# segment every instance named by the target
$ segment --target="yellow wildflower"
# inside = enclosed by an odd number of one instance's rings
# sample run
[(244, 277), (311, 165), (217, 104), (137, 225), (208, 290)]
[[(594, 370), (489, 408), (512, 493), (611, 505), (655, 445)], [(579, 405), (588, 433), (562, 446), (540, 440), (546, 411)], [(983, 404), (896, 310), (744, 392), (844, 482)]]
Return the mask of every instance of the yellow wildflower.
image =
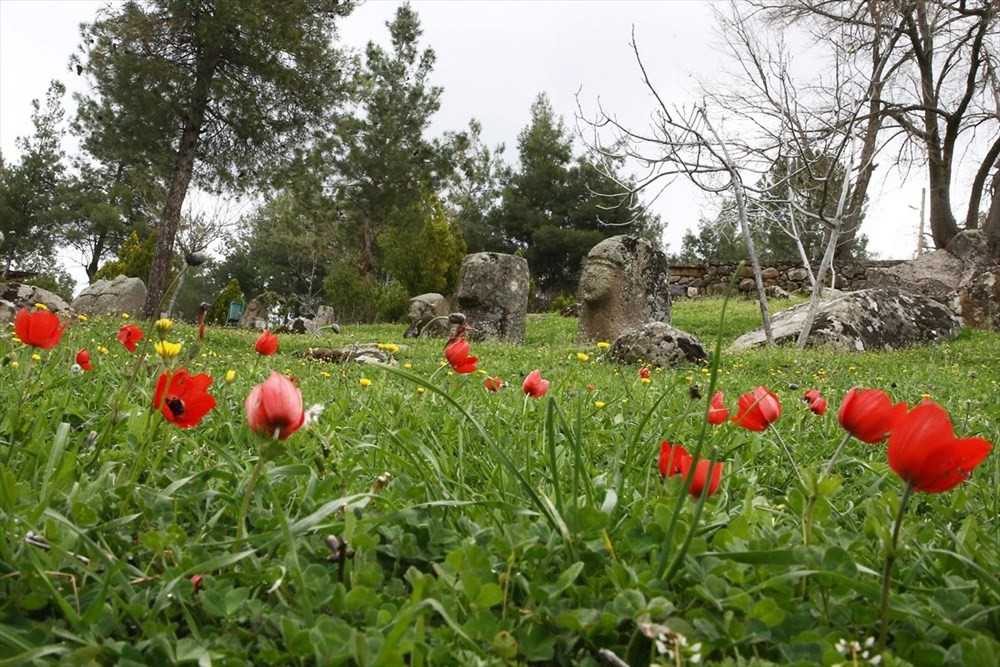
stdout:
[(164, 333), (170, 330), (173, 324), (172, 320), (165, 318), (161, 318), (156, 320), (154, 324), (155, 327), (159, 332)]
[(603, 350), (607, 349), (610, 347), (610, 343), (603, 341), (601, 341), (596, 343), (597, 348)]
[(225, 381), (227, 385), (231, 385), (234, 381), (236, 376), (235, 370), (230, 369), (226, 371), (225, 377)]
[(423, 387), (417, 387), (417, 392), (418, 394), (422, 394), (425, 392), (425, 388)]
[(130, 317), (128, 313), (124, 312), (122, 313), (121, 314), (121, 318), (126, 320)]
[(408, 370), (412, 369), (412, 363), (408, 362), (407, 362), (403, 364), (403, 368)]
[(594, 404), (595, 408), (599, 409), (603, 409), (606, 405), (606, 403), (602, 401), (595, 401)]
[(372, 382), (373, 381), (367, 378), (363, 377), (361, 378), (360, 378), (359, 382), (362, 387), (367, 387), (371, 386)]
[(47, 306), (43, 303), (34, 303), (35, 308), (38, 310), (48, 311), (49, 310)]
[(105, 355), (109, 354), (109, 349), (103, 346), (97, 346), (97, 351), (101, 354)]
[(17, 369), (19, 366), (19, 362), (17, 361), (12, 361), (10, 365), (12, 367), (10, 368)]
[(166, 359), (172, 358), (178, 355), (182, 347), (182, 343), (172, 343), (168, 341), (159, 341), (154, 344), (154, 348), (156, 352), (161, 358)]
[(391, 343), (381, 343), (377, 344), (378, 349), (386, 351), (390, 353), (395, 353), (399, 351), (399, 346)]
[(36, 362), (41, 360), (41, 356), (40, 355), (36, 353), (37, 354), (32, 354), (31, 359)]
[(320, 375), (324, 377), (324, 378), (328, 378), (332, 377), (331, 373), (330, 373), (327, 371), (320, 371)]
[(76, 316), (79, 322), (85, 322), (89, 319), (86, 315), (83, 314), (79, 314)]
[(640, 378), (640, 382), (645, 385), (651, 383), (651, 379), (649, 378)]
[(578, 352), (576, 356), (579, 361), (581, 362), (585, 362), (589, 361), (589, 357), (586, 353), (582, 352)]

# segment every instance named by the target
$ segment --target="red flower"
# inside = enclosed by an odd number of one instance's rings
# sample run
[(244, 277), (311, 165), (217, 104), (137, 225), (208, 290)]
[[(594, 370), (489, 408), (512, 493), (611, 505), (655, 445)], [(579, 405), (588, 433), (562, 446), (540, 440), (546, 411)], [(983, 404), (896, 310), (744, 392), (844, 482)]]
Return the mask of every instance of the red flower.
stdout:
[(926, 401), (896, 420), (889, 435), (888, 450), (888, 462), (893, 471), (918, 491), (934, 493), (947, 491), (969, 477), (973, 469), (983, 461), (992, 449), (992, 444), (981, 438), (955, 438), (952, 425), (945, 410), (934, 402)]
[(275, 353), (278, 349), (279, 344), (277, 336), (276, 336), (269, 331), (265, 330), (258, 338), (255, 344), (255, 349), (260, 355), (269, 356)]
[(644, 366), (639, 369), (638, 373), (641, 379), (648, 379), (650, 376), (650, 371), (649, 367)]
[(769, 425), (780, 417), (781, 407), (778, 397), (773, 393), (768, 391), (767, 387), (762, 386), (757, 388), (752, 392), (742, 395), (738, 400), (738, 414), (732, 419), (736, 424), (749, 430), (760, 432), (765, 430)]
[(724, 394), (720, 391), (713, 394), (707, 414), (707, 421), (714, 425), (718, 425), (724, 422), (729, 417), (729, 412), (724, 403)]
[(166, 419), (181, 428), (187, 428), (197, 425), (201, 420), (216, 404), (216, 399), (206, 392), (213, 379), (206, 373), (190, 376), (186, 370), (180, 369), (176, 373), (164, 372), (159, 378), (154, 396), (154, 406), (158, 407)]
[(547, 393), (549, 386), (549, 381), (542, 378), (538, 368), (528, 374), (523, 383), (522, 388), (524, 393), (534, 398), (539, 398)]
[(244, 403), (250, 429), (256, 433), (284, 440), (301, 427), (306, 419), (300, 391), (289, 379), (277, 372), (272, 372), (269, 378), (262, 383), (254, 387)]
[(810, 410), (817, 415), (821, 415), (825, 413), (828, 404), (826, 399), (822, 398), (818, 389), (810, 389), (805, 392), (804, 399), (807, 403)]
[(667, 477), (682, 473), (682, 461), (690, 460), (690, 456), (684, 447), (680, 445), (671, 445), (666, 441), (662, 441), (659, 459), (659, 469), (662, 477)]
[(203, 575), (197, 574), (190, 577), (190, 581), (194, 588), (194, 592), (197, 593), (201, 586), (203, 582)]
[(484, 379), (484, 385), (487, 390), (491, 392), (496, 392), (500, 390), (504, 384), (502, 380), (499, 376), (489, 376)]
[(21, 308), (16, 317), (14, 325), (17, 337), (25, 344), (42, 349), (51, 349), (58, 343), (67, 324), (60, 325), (60, 319), (54, 314), (45, 310), (38, 310), (30, 313), (26, 308)]
[(77, 354), (75, 360), (76, 362), (83, 370), (87, 371), (92, 370), (91, 357), (89, 351), (85, 349), (80, 349)]
[(468, 374), (476, 371), (476, 365), (478, 358), (469, 356), (470, 346), (464, 337), (460, 337), (455, 339), (446, 346), (444, 353), (448, 361), (456, 372), (460, 374)]
[(129, 350), (127, 351), (134, 353), (136, 350), (138, 342), (143, 338), (143, 331), (137, 326), (133, 324), (129, 324), (121, 327), (117, 335), (117, 339)]
[(884, 441), (893, 428), (895, 422), (905, 414), (908, 406), (902, 402), (894, 406), (886, 393), (880, 390), (851, 388), (844, 397), (838, 413), (838, 418), (842, 427), (862, 442), (873, 444)]
[[(694, 498), (700, 497), (707, 483), (708, 484), (707, 497), (714, 495), (720, 485), (723, 464), (719, 462), (714, 463), (706, 459), (699, 459), (695, 464), (695, 471), (688, 492)], [(680, 474), (686, 477), (689, 473), (690, 467), (694, 461), (690, 456), (681, 460), (681, 467)]]

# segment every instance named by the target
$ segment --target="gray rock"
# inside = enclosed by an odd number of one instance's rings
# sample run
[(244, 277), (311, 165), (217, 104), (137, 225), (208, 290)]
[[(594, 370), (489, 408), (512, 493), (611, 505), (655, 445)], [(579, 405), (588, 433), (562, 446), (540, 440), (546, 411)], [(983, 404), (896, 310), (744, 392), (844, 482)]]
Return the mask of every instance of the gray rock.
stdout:
[(266, 324), (268, 317), (267, 309), (259, 299), (254, 298), (247, 303), (239, 321), (239, 327), (246, 328), (261, 329), (257, 324), (257, 320), (263, 320), (265, 324), (264, 328), (266, 328)]
[(921, 256), (911, 261), (899, 264), (877, 272), (865, 282), (865, 288), (882, 287), (894, 287), (908, 293), (933, 297), (945, 303), (952, 301), (952, 295), (957, 291), (963, 272), (963, 262), (945, 249), (939, 249)]
[(292, 319), (288, 324), (286, 329), (289, 333), (304, 334), (313, 334), (317, 333), (318, 328), (313, 320), (311, 319), (299, 316)]
[[(908, 294), (894, 288), (873, 288), (844, 294), (821, 303), (810, 332), (808, 346), (825, 346), (844, 351), (891, 350), (953, 339), (958, 333), (961, 323), (949, 308), (928, 296)], [(794, 343), (803, 325), (809, 304), (804, 303), (772, 315), (772, 328), (776, 343)], [(766, 340), (762, 328), (740, 336), (731, 346), (736, 350), (757, 347), (765, 344)]]
[(140, 314), (146, 299), (147, 289), (142, 280), (136, 277), (128, 277), (120, 275), (110, 281), (103, 279), (98, 280), (83, 290), (71, 304), (72, 309), (78, 313), (89, 315), (119, 315), (123, 313), (134, 314)]
[(584, 260), (576, 299), (583, 304), (577, 335), (577, 342), (614, 340), (627, 330), (649, 322), (670, 322), (670, 298), (666, 255), (643, 238), (622, 235), (606, 239), (592, 248)]
[(31, 308), (35, 303), (42, 303), (54, 314), (64, 317), (70, 315), (70, 306), (60, 296), (36, 286), (13, 282), (0, 283), (0, 322), (13, 321), (18, 311), (23, 307)]
[(761, 272), (761, 276), (763, 280), (774, 280), (780, 277), (780, 273), (779, 270), (773, 267), (764, 267)]
[(616, 339), (609, 350), (609, 358), (620, 363), (644, 363), (659, 367), (669, 368), (687, 363), (708, 359), (707, 351), (699, 340), (690, 334), (662, 322), (651, 322), (628, 330)]
[(460, 267), (456, 297), (458, 308), (466, 317), (471, 330), (467, 334), (470, 339), (497, 338), (520, 344), (524, 339), (530, 277), (527, 261), (522, 258), (502, 253), (484, 252), (466, 255)]
[(439, 337), (446, 336), (449, 331), (448, 316), (450, 312), (450, 305), (445, 297), (437, 293), (426, 293), (410, 299), (408, 303), (408, 316), (410, 324), (404, 333), (404, 337)]
[[(313, 321), (318, 328), (331, 327), (336, 326), (336, 321), (334, 309), (331, 307), (326, 305), (322, 305), (317, 307)], [(339, 325), (337, 329), (336, 333), (339, 333)]]
[(996, 266), (989, 270), (983, 271), (961, 286), (958, 293), (959, 306), (964, 326), (989, 329), (1000, 332), (1000, 266)]
[(777, 285), (771, 285), (765, 289), (765, 292), (768, 297), (774, 299), (786, 299), (790, 298), (790, 294), (784, 289)]
[(381, 348), (376, 344), (363, 344), (340, 348), (308, 348), (305, 353), (307, 357), (318, 360), (336, 363), (344, 363), (350, 361), (357, 363), (380, 363), (396, 366), (397, 362), (391, 352)]

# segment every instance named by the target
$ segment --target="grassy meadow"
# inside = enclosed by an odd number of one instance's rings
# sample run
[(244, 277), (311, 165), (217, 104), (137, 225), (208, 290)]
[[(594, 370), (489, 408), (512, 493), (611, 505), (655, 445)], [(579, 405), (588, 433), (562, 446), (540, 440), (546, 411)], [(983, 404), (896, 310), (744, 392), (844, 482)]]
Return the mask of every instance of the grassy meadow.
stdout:
[[(1000, 455), (994, 450), (969, 478), (945, 493), (915, 493), (902, 519), (888, 599), (887, 644), (879, 642), (883, 572), (905, 483), (887, 466), (886, 445), (849, 440), (827, 476), (820, 475), (844, 437), (836, 412), (848, 388), (875, 387), (912, 406), (928, 396), (948, 411), (957, 434), (1000, 443), (1000, 334), (967, 330), (949, 344), (890, 353), (851, 354), (782, 348), (731, 354), (724, 346), (761, 320), (755, 302), (730, 301), (720, 326), (721, 299), (675, 302), (673, 324), (723, 349), (713, 383), (734, 415), (737, 397), (764, 384), (781, 399), (781, 417), (763, 432), (704, 421), (714, 377), (711, 365), (652, 370), (647, 384), (634, 366), (615, 367), (596, 345), (575, 345), (576, 319), (530, 314), (525, 345), (471, 343), (481, 372), (457, 376), (444, 361), (442, 340), (402, 340), (403, 325), (345, 326), (342, 335), (281, 336), (277, 354), (258, 356), (253, 332), (211, 328), (199, 343), (196, 328), (176, 323), (164, 338), (184, 344), (171, 366), (211, 375), (216, 406), (195, 427), (180, 429), (153, 410), (153, 393), (165, 363), (152, 350), (158, 335), (151, 323), (130, 321), (146, 332), (134, 354), (115, 339), (122, 319), (73, 322), (50, 351), (14, 342), (10, 326), (0, 333), (0, 665), (523, 665), (998, 665), (1000, 660)], [(243, 400), (273, 369), (295, 378), (311, 422), (280, 443), (263, 440), (248, 429)], [(724, 463), (720, 486), (711, 498), (689, 499), (682, 475), (663, 478), (656, 463), (664, 440)], [(317, 363), (301, 355), (310, 346), (343, 347), (352, 343), (396, 344), (398, 366)], [(543, 398), (526, 398), (520, 384), (534, 368), (552, 383)], [(815, 387), (830, 403), (825, 415), (813, 414), (801, 397)], [(80, 348), (90, 351), (94, 369), (77, 373), (71, 366)], [(486, 373), (508, 384), (496, 393), (484, 389)]]

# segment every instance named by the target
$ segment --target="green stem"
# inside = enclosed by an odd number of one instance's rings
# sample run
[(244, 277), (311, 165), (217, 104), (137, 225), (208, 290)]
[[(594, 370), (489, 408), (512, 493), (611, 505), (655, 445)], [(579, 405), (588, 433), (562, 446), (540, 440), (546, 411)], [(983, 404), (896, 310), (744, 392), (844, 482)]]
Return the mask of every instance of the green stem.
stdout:
[(819, 478), (820, 481), (830, 473), (839, 456), (847, 444), (851, 437), (851, 435), (848, 431), (843, 439), (837, 448), (829, 461), (823, 470)]
[(250, 501), (255, 485), (262, 472), (264, 464), (264, 459), (263, 455), (259, 455), (249, 480), (241, 507), (237, 525), (237, 545), (244, 537), (244, 524)]
[(897, 552), (898, 536), (908, 501), (914, 490), (914, 484), (911, 480), (907, 486), (901, 499), (893, 530), (891, 541), (887, 554), (883, 575), (881, 603), (881, 625), (879, 645), (881, 652), (885, 650), (888, 637), (889, 613), (889, 597), (892, 571)]
[(788, 447), (783, 438), (777, 430), (772, 428), (771, 431), (775, 436), (785, 453), (797, 477), (804, 488), (808, 488), (806, 484), (803, 476), (797, 465), (789, 447)]

